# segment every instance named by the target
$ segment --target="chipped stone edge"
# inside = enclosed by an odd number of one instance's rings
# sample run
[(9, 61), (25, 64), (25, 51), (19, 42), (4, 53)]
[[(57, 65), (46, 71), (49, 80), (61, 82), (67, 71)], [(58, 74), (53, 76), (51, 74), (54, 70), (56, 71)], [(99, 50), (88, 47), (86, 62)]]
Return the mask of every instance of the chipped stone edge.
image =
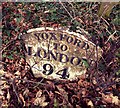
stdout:
[(57, 28), (45, 27), (41, 27), (39, 28), (30, 29), (26, 32), (29, 33), (37, 31), (48, 30), (55, 31), (60, 30), (61, 32), (65, 32), (72, 35), (72, 34), (78, 37), (78, 38), (82, 38), (83, 40), (88, 42), (93, 45), (96, 46), (96, 45), (87, 39), (82, 35), (78, 33), (72, 32), (71, 33), (67, 27), (65, 31), (64, 29), (66, 28), (62, 29), (63, 28)]

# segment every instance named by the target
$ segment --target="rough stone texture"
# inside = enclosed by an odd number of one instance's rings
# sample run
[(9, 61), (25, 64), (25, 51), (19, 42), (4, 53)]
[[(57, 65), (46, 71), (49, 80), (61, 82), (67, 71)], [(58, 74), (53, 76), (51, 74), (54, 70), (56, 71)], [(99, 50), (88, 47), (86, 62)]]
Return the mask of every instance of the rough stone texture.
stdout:
[(33, 73), (35, 77), (42, 77), (50, 79), (70, 80), (76, 79), (78, 77), (86, 72), (86, 68), (83, 62), (81, 61), (87, 61), (90, 67), (91, 66), (98, 60), (100, 59), (100, 55), (102, 54), (102, 50), (94, 44), (86, 39), (83, 35), (65, 30), (49, 28), (48, 27), (46, 28), (38, 28), (29, 30), (27, 34), (23, 35), (22, 38), (24, 40), (26, 49), (26, 59), (27, 61), (30, 65), (32, 69)]

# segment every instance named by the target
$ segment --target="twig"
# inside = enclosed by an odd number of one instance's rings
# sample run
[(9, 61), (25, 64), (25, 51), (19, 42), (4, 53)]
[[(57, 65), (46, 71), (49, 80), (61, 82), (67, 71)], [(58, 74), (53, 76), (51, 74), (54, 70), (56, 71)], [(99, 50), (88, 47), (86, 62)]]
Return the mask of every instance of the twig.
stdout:
[(101, 15), (101, 19), (103, 19), (106, 23), (108, 26), (109, 24)]
[(90, 7), (88, 11), (84, 13), (84, 16), (90, 11), (96, 7), (96, 5), (94, 5), (91, 9)]
[(44, 85), (47, 85), (42, 83), (42, 82), (44, 79), (44, 78), (39, 82), (37, 82), (25, 79), (17, 78), (15, 78), (15, 79), (23, 81), (30, 83), (32, 83)]
[(16, 90), (15, 85), (15, 79), (11, 80), (11, 81), (13, 89), (13, 91), (14, 91), (16, 96), (17, 96), (19, 102), (22, 103)]
[(75, 12), (74, 10), (75, 8), (72, 3), (68, 1), (68, 2), (74, 9), (72, 9), (73, 13), (74, 13), (74, 17), (76, 17)]
[(62, 0), (59, 0), (60, 3), (69, 15), (70, 16), (73, 21), (74, 19), (67, 9), (66, 8), (61, 1)]
[(4, 64), (8, 64), (4, 62), (0, 60), (0, 63)]
[(114, 38), (115, 40), (114, 34), (117, 32), (115, 31), (114, 33), (110, 35), (105, 43), (105, 44), (112, 38), (113, 39)]
[(0, 52), (4, 51), (8, 46), (9, 48), (9, 46), (13, 41), (17, 40), (17, 37), (13, 38), (15, 39), (9, 41), (9, 42), (4, 48), (0, 48)]

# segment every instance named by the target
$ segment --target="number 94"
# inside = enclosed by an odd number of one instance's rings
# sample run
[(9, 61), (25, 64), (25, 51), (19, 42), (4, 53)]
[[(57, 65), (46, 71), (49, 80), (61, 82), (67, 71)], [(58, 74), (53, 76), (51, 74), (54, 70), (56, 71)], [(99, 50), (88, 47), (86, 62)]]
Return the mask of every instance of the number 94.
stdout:
[[(51, 75), (53, 72), (54, 71), (52, 65), (50, 64), (44, 64), (43, 67), (44, 71), (43, 69), (43, 74), (47, 75)], [(60, 70), (57, 72), (55, 73), (60, 76), (61, 79), (65, 79), (69, 78), (68, 68), (63, 68), (65, 69)]]

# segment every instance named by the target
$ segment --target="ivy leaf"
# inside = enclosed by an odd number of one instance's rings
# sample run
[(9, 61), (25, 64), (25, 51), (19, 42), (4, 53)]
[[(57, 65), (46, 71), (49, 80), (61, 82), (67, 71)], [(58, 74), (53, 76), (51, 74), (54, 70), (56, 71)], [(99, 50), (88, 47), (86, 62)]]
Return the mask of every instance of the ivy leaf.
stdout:
[(86, 68), (90, 67), (89, 66), (89, 64), (87, 60), (86, 59), (82, 59), (82, 61)]
[(7, 57), (7, 58), (12, 59), (14, 58), (12, 57), (14, 56), (10, 55), (8, 56)]
[(119, 69), (116, 73), (117, 76), (120, 76), (120, 71)]
[(30, 20), (31, 16), (31, 12), (27, 10), (26, 12), (27, 16), (26, 19), (27, 21)]
[(18, 24), (19, 23), (20, 23), (22, 19), (22, 17), (18, 17), (20, 18), (16, 18)]
[(6, 54), (3, 54), (2, 57), (6, 57)]
[(40, 17), (35, 17), (35, 18), (32, 22), (35, 28), (36, 26), (37, 28), (37, 24), (38, 26), (41, 22), (39, 18)]
[(120, 23), (120, 19), (119, 18), (115, 18), (112, 22), (116, 25), (119, 25)]
[(59, 104), (56, 98), (54, 100), (54, 108), (58, 108)]
[(120, 58), (120, 53), (118, 53), (114, 55), (116, 55), (116, 56)]
[(11, 31), (10, 30), (6, 30), (7, 35), (10, 37), (10, 33)]

